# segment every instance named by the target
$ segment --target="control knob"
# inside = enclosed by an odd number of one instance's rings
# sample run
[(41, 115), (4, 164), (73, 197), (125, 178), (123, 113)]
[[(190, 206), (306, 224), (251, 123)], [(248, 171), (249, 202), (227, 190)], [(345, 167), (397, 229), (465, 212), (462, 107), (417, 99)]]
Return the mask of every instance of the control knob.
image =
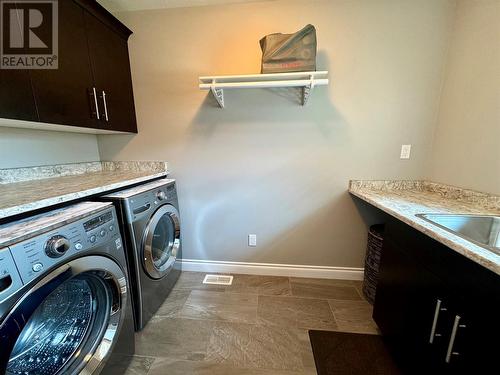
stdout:
[(65, 237), (61, 235), (56, 235), (48, 240), (45, 247), (45, 251), (48, 256), (52, 258), (57, 258), (65, 254), (66, 251), (70, 248), (70, 244), (69, 240)]
[(157, 192), (156, 196), (159, 201), (160, 199), (160, 201), (165, 199), (166, 197), (166, 196), (165, 192), (160, 190), (160, 191)]

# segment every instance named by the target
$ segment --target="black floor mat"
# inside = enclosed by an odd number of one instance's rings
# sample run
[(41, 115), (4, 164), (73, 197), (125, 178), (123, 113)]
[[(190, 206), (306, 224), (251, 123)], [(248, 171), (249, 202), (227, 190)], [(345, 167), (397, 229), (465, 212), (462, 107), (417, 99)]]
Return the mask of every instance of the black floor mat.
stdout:
[(319, 375), (394, 375), (402, 373), (396, 365), (384, 343), (381, 336), (339, 332), (322, 331), (310, 330), (309, 334), (312, 346), (317, 371)]

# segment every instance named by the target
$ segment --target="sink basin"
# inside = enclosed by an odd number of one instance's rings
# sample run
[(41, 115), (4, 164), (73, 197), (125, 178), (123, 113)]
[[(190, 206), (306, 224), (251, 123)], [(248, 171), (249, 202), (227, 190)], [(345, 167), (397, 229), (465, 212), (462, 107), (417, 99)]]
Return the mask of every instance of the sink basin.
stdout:
[(500, 255), (500, 216), (486, 215), (468, 215), (464, 214), (460, 215), (450, 214), (433, 214), (429, 213), (415, 215), (439, 227), (457, 235), (467, 240), (477, 244)]

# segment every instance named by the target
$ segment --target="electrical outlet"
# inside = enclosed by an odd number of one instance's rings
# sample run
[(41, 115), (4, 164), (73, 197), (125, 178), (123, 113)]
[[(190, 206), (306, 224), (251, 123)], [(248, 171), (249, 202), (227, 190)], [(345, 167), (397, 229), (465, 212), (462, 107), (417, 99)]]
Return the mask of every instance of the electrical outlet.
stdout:
[(252, 247), (256, 247), (257, 245), (257, 238), (256, 234), (249, 234), (248, 237), (248, 246)]
[(411, 144), (407, 145), (402, 145), (401, 150), (400, 159), (410, 159), (411, 149)]

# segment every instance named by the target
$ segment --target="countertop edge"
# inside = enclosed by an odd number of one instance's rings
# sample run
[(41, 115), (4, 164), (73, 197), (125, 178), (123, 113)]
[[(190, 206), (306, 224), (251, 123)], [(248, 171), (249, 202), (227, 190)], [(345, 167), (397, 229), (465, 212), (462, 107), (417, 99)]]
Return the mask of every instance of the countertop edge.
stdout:
[(16, 215), (27, 213), (34, 210), (41, 209), (78, 199), (113, 190), (143, 182), (167, 176), (169, 172), (167, 171), (162, 171), (162, 172), (150, 174), (150, 175), (138, 177), (130, 179), (125, 179), (122, 181), (100, 186), (95, 188), (80, 191), (43, 199), (32, 202), (0, 209), (0, 218), (3, 220)]
[[(360, 191), (349, 188), (348, 192), (353, 195), (390, 215), (399, 220), (409, 225), (413, 228), (435, 240), (455, 251), (465, 257), (499, 275), (500, 275), (500, 266), (497, 262), (470, 249), (460, 244), (458, 240), (462, 240), (460, 237), (446, 231), (446, 238), (439, 231), (445, 231), (437, 227), (435, 229), (419, 224), (418, 221), (378, 202), (365, 195)], [(470, 242), (470, 247), (480, 247)]]

